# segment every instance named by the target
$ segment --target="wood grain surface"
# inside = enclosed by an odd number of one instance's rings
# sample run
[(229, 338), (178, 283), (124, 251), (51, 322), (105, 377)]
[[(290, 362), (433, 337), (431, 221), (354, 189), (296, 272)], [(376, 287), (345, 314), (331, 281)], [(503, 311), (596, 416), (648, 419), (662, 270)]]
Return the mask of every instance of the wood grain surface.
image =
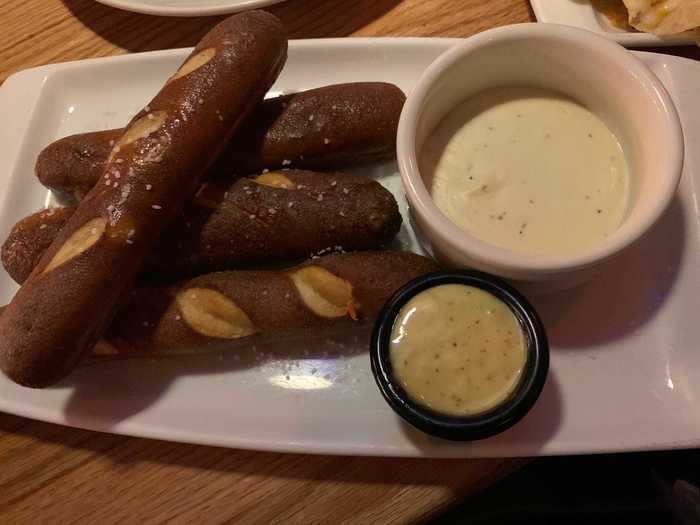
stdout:
[[(308, 524), (323, 523), (414, 523), (424, 521), (468, 495), (476, 492), (522, 464), (522, 460), (421, 460), (327, 457), (249, 452), (122, 437), (67, 428), (0, 414), (0, 523), (301, 523)], [(0, 0), (0, 81), (18, 70), (48, 63), (193, 45), (219, 18), (165, 18), (134, 14), (106, 7), (91, 0)], [(292, 0), (268, 9), (283, 19), (291, 38), (359, 36), (467, 36), (491, 27), (534, 19), (527, 0)]]
[(221, 523), (340, 524), (344, 523), (379, 524), (421, 522), (461, 497), (486, 486), (517, 466), (519, 462), (488, 460), (418, 460), (295, 455), (241, 451), (131, 438), (68, 429), (0, 414), (0, 523)]

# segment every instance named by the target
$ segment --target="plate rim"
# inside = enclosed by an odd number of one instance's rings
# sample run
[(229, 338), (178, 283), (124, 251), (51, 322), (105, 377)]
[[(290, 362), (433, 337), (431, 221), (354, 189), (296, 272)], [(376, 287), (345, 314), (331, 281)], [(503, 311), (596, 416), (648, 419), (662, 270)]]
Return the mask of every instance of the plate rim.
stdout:
[(141, 0), (94, 0), (109, 7), (120, 9), (126, 11), (149, 15), (179, 17), (198, 17), (222, 15), (235, 13), (256, 8), (261, 8), (284, 2), (287, 0), (229, 0), (229, 2), (235, 2), (235, 4), (219, 6), (214, 6), (206, 8), (190, 7), (173, 7), (154, 5), (148, 3)]

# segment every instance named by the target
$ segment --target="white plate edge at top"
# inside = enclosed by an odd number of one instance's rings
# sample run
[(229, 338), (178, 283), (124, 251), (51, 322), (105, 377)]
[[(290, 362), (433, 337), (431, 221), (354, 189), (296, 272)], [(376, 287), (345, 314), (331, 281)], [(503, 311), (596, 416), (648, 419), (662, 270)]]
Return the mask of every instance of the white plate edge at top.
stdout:
[(284, 2), (285, 0), (230, 0), (229, 5), (214, 6), (201, 8), (199, 7), (180, 7), (154, 4), (141, 0), (94, 0), (107, 6), (127, 11), (143, 14), (162, 16), (181, 17), (199, 17), (231, 14), (247, 10), (261, 8)]
[[(575, 0), (530, 0), (533, 11), (538, 22), (568, 25), (596, 32), (625, 46), (634, 47), (658, 47), (684, 45), (696, 45), (693, 36), (686, 33), (662, 37), (650, 33), (618, 31), (609, 30), (598, 23), (594, 25), (584, 23), (575, 18), (569, 16), (561, 17), (562, 2), (571, 2)], [(593, 6), (576, 6), (577, 10), (589, 9), (593, 10)]]

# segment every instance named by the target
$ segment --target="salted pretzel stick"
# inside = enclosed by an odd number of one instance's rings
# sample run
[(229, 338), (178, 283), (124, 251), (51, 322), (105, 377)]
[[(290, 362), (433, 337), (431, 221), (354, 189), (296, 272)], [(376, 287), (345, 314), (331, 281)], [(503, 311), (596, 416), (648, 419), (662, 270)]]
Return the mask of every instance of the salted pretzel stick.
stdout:
[[(254, 178), (244, 178), (225, 184), (203, 183), (195, 197), (184, 209), (181, 217), (166, 229), (148, 260), (144, 273), (145, 278), (179, 278), (219, 270), (228, 270), (256, 264), (267, 265), (304, 259), (319, 252), (348, 251), (376, 249), (390, 242), (400, 228), (401, 218), (396, 201), (390, 192), (372, 179), (359, 175), (291, 170), (265, 173)], [(55, 208), (40, 211), (21, 220), (13, 228), (0, 250), (0, 258), (5, 269), (17, 283), (24, 282), (76, 208)]]
[(218, 272), (204, 275), (166, 287), (145, 287), (134, 290), (94, 353), (100, 355), (136, 356), (190, 354), (228, 348), (233, 341), (244, 338), (270, 338), (344, 324), (351, 325), (363, 320), (372, 320), (394, 292), (414, 278), (438, 269), (437, 263), (431, 259), (409, 252), (387, 252), (379, 251), (331, 255), (310, 260), (301, 265), (283, 270)]
[(185, 62), (149, 104), (135, 116), (111, 150), (104, 173), (97, 185), (86, 197), (0, 317), (0, 366), (8, 377), (23, 385), (37, 387), (50, 385), (68, 374), (104, 333), (124, 296), (130, 289), (160, 234), (177, 215), (196, 189), (209, 164), (217, 155), (240, 123), (260, 101), (276, 78), (286, 58), (286, 41), (281, 23), (271, 14), (254, 11), (227, 18), (205, 35)]
[[(260, 172), (264, 169), (289, 168), (309, 168), (326, 170), (391, 159), (395, 156), (396, 132), (405, 96), (396, 85), (379, 82), (359, 82), (332, 85), (267, 99), (259, 105), (228, 144), (217, 163), (211, 169), (207, 177), (228, 180), (235, 176)], [(123, 128), (75, 134), (62, 138), (46, 146), (37, 157), (35, 172), (42, 184), (54, 190), (72, 195), (79, 200), (94, 186), (101, 175), (111, 148), (109, 143), (121, 137)]]

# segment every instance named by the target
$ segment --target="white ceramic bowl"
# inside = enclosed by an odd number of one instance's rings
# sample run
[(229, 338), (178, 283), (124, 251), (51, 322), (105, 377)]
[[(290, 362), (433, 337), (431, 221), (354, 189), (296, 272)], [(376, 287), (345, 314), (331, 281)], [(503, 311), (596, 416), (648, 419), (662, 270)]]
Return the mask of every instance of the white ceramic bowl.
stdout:
[[(644, 64), (621, 46), (593, 33), (565, 26), (550, 24), (522, 24), (493, 29), (469, 38), (443, 54), (424, 72), (404, 106), (398, 129), (397, 154), (402, 180), (415, 227), (423, 243), (441, 261), (454, 267), (471, 267), (519, 281), (557, 281), (578, 282), (591, 275), (597, 266), (623, 250), (643, 235), (661, 215), (673, 197), (681, 176), (684, 148), (682, 130), (674, 105), (662, 84)], [(571, 256), (541, 256), (521, 254), (481, 241), (453, 224), (435, 205), (429, 192), (430, 182), (421, 175), (418, 161), (425, 139), (449, 111), (470, 96), (489, 88), (508, 85), (530, 86), (551, 89), (571, 97), (601, 117), (621, 143), (629, 168), (631, 193), (625, 217), (620, 227), (603, 242), (584, 252)]]

